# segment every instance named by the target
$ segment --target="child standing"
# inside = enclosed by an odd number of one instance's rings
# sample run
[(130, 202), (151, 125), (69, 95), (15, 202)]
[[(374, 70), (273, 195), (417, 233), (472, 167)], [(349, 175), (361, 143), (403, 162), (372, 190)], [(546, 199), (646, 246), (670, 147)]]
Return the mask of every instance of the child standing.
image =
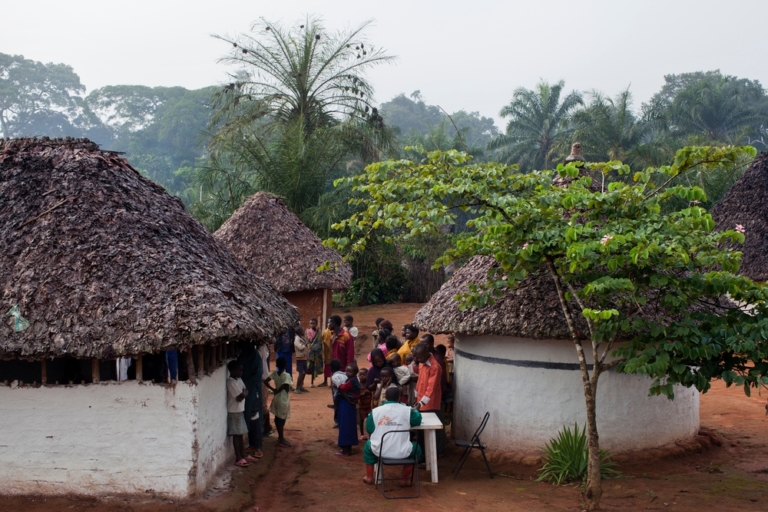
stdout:
[(410, 372), (409, 368), (403, 365), (399, 354), (396, 354), (390, 361), (394, 375), (393, 379), (400, 387), (403, 393), (401, 401), (407, 405), (410, 387), (411, 372)]
[[(285, 439), (284, 432), (284, 428), (286, 421), (290, 416), (290, 409), (289, 394), (291, 385), (293, 384), (291, 376), (286, 370), (287, 362), (284, 357), (278, 357), (276, 361), (277, 370), (271, 373), (263, 383), (274, 392), (274, 396), (270, 407), (270, 411), (274, 416), (275, 425), (278, 432), (278, 446), (283, 447), (291, 447), (291, 444)], [(270, 380), (274, 382), (274, 387), (269, 384)]]
[(364, 425), (367, 417), (370, 413), (372, 409), (372, 392), (368, 390), (365, 386), (362, 386), (367, 380), (368, 369), (364, 368), (361, 368), (358, 373), (358, 378), (362, 387), (358, 403), (360, 438), (362, 440), (366, 440), (367, 438)]
[(295, 391), (295, 393), (300, 394), (307, 391), (304, 387), (304, 381), (307, 370), (307, 365), (309, 349), (309, 343), (305, 335), (304, 329), (300, 326), (298, 326), (295, 332), (294, 345), (295, 349), (296, 367), (298, 374), (298, 379)]
[(241, 378), (242, 377), (243, 367), (237, 360), (233, 360), (228, 363), (230, 375), (227, 381), (227, 435), (232, 437), (236, 460), (235, 465), (239, 467), (248, 467), (250, 462), (255, 462), (258, 460), (245, 454), (243, 436), (249, 432), (246, 424), (244, 415), (245, 405), (245, 399), (248, 394), (246, 387)]
[(323, 345), (318, 326), (317, 318), (311, 318), (309, 326), (306, 332), (306, 336), (309, 342), (309, 352), (308, 357), (307, 372), (310, 376), (311, 381), (310, 385), (311, 389), (315, 387), (314, 381), (316, 377), (324, 372), (323, 353)]
[(338, 396), (335, 401), (338, 413), (338, 422), (339, 426), (338, 445), (342, 450), (336, 454), (343, 456), (350, 456), (352, 453), (352, 446), (358, 444), (357, 427), (358, 422), (357, 419), (358, 415), (356, 405), (360, 396), (361, 390), (361, 384), (357, 377), (358, 369), (355, 364), (349, 364), (346, 368), (346, 373), (347, 381), (339, 386)]

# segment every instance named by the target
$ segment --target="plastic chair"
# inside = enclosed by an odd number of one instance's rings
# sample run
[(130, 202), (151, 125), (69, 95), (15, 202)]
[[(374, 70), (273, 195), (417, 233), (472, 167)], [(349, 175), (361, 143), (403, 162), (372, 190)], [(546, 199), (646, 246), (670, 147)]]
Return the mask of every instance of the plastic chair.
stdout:
[[(401, 459), (388, 458), (384, 457), (379, 457), (379, 462), (376, 467), (375, 483), (377, 487), (380, 481), (382, 494), (386, 499), (395, 499), (416, 498), (420, 496), (420, 484), (418, 464), (418, 460), (415, 453), (412, 453), (410, 457)], [(385, 485), (386, 481), (400, 481), (401, 478), (393, 478), (387, 479), (383, 478), (383, 466), (395, 466), (393, 465), (407, 466), (412, 464), (413, 468), (410, 480), (411, 487), (415, 476), (417, 485), (417, 492), (415, 495), (398, 496), (387, 496), (385, 489)], [(403, 433), (409, 434), (409, 445), (410, 443), (410, 430), (393, 430), (385, 433), (382, 437), (379, 454), (384, 453), (385, 441), (390, 434)]]
[(488, 471), (491, 478), (493, 478), (493, 474), (484, 451), (487, 445), (480, 440), (480, 436), (484, 430), (490, 417), (490, 413), (486, 412), (480, 425), (470, 441), (462, 440), (455, 440), (456, 445), (465, 449), (453, 471), (455, 479), (466, 461), (472, 449), (479, 449), (485, 462)]

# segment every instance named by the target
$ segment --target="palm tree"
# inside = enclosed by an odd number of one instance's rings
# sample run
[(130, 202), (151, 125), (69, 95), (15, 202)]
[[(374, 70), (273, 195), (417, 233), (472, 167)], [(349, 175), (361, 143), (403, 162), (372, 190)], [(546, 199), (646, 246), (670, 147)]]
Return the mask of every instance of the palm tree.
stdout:
[(565, 84), (562, 80), (553, 85), (541, 81), (534, 90), (519, 88), (515, 90), (512, 101), (500, 111), (501, 117), (510, 118), (505, 133), (489, 141), (488, 149), (500, 151), (499, 155), (501, 160), (508, 163), (518, 163), (523, 171), (549, 168), (560, 154), (565, 154), (570, 143), (573, 130), (567, 126), (573, 109), (584, 103), (579, 93), (572, 91), (561, 102), (560, 97)]
[(633, 166), (644, 163), (649, 153), (647, 149), (640, 146), (653, 143), (650, 138), (650, 125), (642, 121), (632, 110), (632, 96), (628, 88), (612, 99), (597, 91), (593, 91), (591, 101), (582, 109), (574, 113), (572, 120), (575, 127), (574, 138), (580, 141), (588, 160), (595, 161), (620, 160)]
[(219, 61), (238, 67), (231, 77), (232, 81), (214, 95), (214, 113), (210, 123), (220, 134), (256, 123), (282, 123), (301, 118), (309, 134), (315, 128), (334, 125), (349, 118), (368, 117), (373, 109), (370, 103), (373, 89), (363, 74), (367, 69), (393, 59), (381, 49), (366, 43), (363, 32), (370, 22), (366, 22), (355, 29), (345, 33), (328, 34), (319, 19), (308, 17), (302, 24), (289, 28), (262, 20), (253, 25), (250, 33), (234, 38), (214, 36), (232, 45), (229, 55)]

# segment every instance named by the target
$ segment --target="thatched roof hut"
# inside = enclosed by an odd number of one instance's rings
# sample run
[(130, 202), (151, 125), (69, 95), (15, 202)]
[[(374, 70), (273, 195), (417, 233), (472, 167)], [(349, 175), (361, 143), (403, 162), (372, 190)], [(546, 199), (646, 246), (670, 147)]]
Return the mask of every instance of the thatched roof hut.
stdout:
[[(230, 249), (247, 270), (268, 280), (282, 293), (322, 289), (341, 290), (349, 287), (352, 275), (351, 267), (344, 262), (336, 251), (322, 245), (322, 241), (292, 213), (280, 199), (266, 192), (258, 192), (247, 200), (213, 235)], [(331, 262), (331, 270), (318, 272), (317, 268), (327, 261)]]
[(185, 209), (181, 202), (141, 175), (116, 153), (99, 150), (97, 145), (85, 139), (0, 139), (0, 296), (1, 314), (16, 304), (30, 324), (26, 330), (14, 332), (12, 319), (6, 318), (0, 330), (0, 358), (36, 359), (64, 355), (80, 358), (109, 358), (251, 338), (268, 339), (297, 320), (295, 309), (266, 282), (249, 274), (226, 247), (222, 246)]
[(738, 248), (743, 254), (740, 273), (756, 281), (768, 281), (768, 152), (762, 152), (751, 164), (747, 170), (712, 209), (711, 213), (716, 224), (716, 229), (734, 229), (738, 225), (744, 226), (745, 234), (745, 243)]
[(552, 277), (545, 271), (529, 276), (512, 289), (505, 289), (500, 297), (495, 298), (495, 302), (480, 308), (473, 307), (462, 311), (455, 296), (469, 292), (468, 284), (480, 284), (487, 281), (488, 271), (499, 265), (492, 257), (476, 256), (453, 273), (452, 277), (418, 312), (414, 320), (416, 327), (435, 333), (451, 333), (458, 332), (470, 335), (495, 335), (537, 339), (570, 339), (568, 327), (562, 311)]

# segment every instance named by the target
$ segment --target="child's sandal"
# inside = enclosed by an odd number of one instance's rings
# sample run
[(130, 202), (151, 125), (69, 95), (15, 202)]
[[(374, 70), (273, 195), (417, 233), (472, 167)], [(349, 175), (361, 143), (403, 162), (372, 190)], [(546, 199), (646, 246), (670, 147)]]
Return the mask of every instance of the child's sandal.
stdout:
[(250, 455), (247, 455), (244, 460), (245, 460), (250, 463), (254, 463), (258, 462), (258, 459)]
[(235, 466), (242, 467), (249, 467), (249, 465), (246, 459), (240, 459), (239, 461), (235, 462)]

